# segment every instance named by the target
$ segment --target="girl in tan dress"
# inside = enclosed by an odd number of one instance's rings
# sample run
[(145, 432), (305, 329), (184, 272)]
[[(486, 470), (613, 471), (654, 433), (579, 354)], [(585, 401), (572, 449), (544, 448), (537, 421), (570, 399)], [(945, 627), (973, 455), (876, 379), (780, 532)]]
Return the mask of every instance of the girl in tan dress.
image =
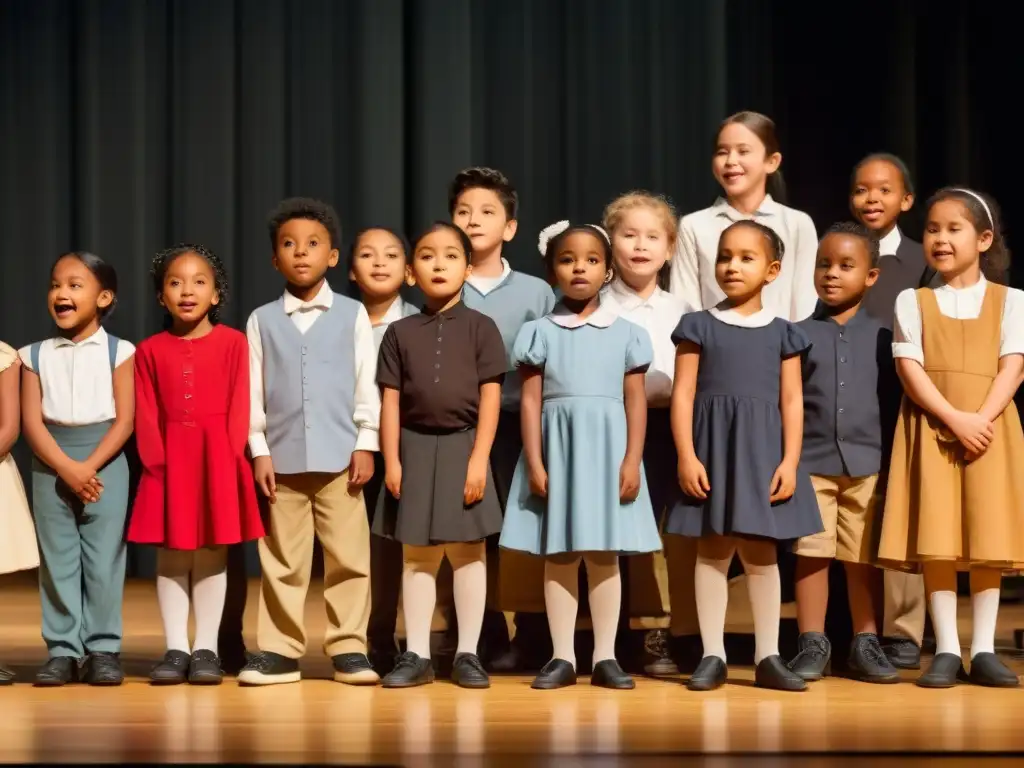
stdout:
[[(19, 435), (20, 425), (19, 387), (20, 365), (16, 351), (0, 341), (0, 574), (9, 573), (38, 567), (39, 561), (34, 527), (22, 481), (10, 452)], [(14, 673), (0, 665), (0, 685), (13, 683)]]
[[(939, 191), (929, 203), (923, 246), (928, 262), (942, 278), (942, 287), (905, 290), (898, 296), (895, 309), (893, 352), (905, 392), (893, 445), (879, 556), (887, 567), (923, 571), (938, 650), (929, 668), (917, 681), (922, 687), (952, 687), (960, 679), (987, 686), (1014, 687), (1019, 678), (994, 655), (994, 643), (1002, 574), (1024, 562), (1024, 435), (1013, 398), (1024, 374), (1024, 293), (996, 282), (1006, 275), (1009, 254), (1002, 236), (995, 202), (968, 189), (949, 188)], [(970, 570), (973, 619), (970, 674), (964, 672), (957, 629), (957, 570)]]

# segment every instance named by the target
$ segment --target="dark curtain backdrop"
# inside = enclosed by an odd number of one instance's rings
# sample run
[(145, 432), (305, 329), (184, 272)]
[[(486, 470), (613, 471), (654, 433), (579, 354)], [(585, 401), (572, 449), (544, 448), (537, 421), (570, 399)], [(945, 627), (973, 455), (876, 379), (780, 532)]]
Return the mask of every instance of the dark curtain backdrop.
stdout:
[[(202, 242), (226, 259), (234, 298), (225, 320), (240, 328), (251, 309), (279, 294), (282, 286), (270, 264), (265, 215), (281, 197), (299, 194), (327, 199), (339, 210), (345, 233), (376, 222), (412, 232), (446, 213), (446, 182), (463, 166), (487, 163), (505, 170), (521, 192), (520, 234), (509, 249), (514, 267), (537, 273), (536, 232), (558, 218), (597, 220), (604, 204), (618, 193), (639, 186), (666, 193), (684, 213), (708, 205), (717, 193), (709, 168), (715, 125), (738, 108), (765, 111), (778, 122), (791, 204), (810, 212), (819, 228), (847, 215), (845, 199), (850, 166), (869, 150), (902, 154), (916, 173), (921, 198), (948, 181), (974, 185), (992, 192), (1003, 206), (1010, 231), (1022, 216), (1010, 123), (998, 119), (1022, 101), (1015, 86), (1023, 67), (1009, 31), (993, 12), (981, 15), (968, 4), (897, 1), (853, 4), (724, 0), (0, 0), (0, 225), (8, 243), (0, 254), (0, 337), (17, 347), (50, 334), (44, 298), (49, 267), (56, 256), (72, 247), (94, 250), (117, 267), (122, 287), (110, 330), (136, 343), (162, 326), (147, 273), (153, 252), (177, 241)], [(148, 556), (135, 552), (137, 573), (148, 571)], [(918, 237), (921, 218), (911, 215), (906, 228)], [(343, 289), (347, 276), (338, 269), (331, 282)], [(23, 469), (29, 465), (23, 445), (16, 454)]]

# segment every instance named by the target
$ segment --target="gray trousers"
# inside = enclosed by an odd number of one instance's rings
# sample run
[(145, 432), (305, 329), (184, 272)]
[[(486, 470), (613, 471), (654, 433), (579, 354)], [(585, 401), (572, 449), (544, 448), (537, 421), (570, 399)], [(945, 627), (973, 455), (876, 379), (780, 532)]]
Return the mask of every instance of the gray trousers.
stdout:
[[(120, 652), (122, 635), (122, 614), (126, 561), (125, 527), (130, 477), (124, 454), (119, 454), (98, 473), (104, 487), (100, 501), (85, 505), (67, 488), (54, 471), (37, 460), (33, 461), (32, 479), (34, 512), (40, 555), (39, 573), (42, 610), (42, 635), (51, 657), (82, 658), (91, 652)], [(86, 460), (110, 426), (110, 422), (77, 427), (47, 426), (66, 455), (77, 461)]]

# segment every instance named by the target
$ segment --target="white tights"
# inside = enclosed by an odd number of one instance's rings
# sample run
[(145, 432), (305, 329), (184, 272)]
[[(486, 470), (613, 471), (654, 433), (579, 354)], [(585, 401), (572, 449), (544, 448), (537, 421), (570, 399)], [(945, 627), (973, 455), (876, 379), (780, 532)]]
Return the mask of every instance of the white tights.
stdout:
[[(957, 575), (955, 563), (948, 561), (929, 561), (924, 564), (924, 575), (929, 607), (936, 638), (936, 654), (947, 653), (961, 656), (957, 622)], [(972, 567), (970, 571), (970, 584), (974, 625), (971, 648), (971, 658), (980, 653), (993, 653), (1000, 597), (1002, 572), (999, 568)]]
[(164, 626), (167, 650), (177, 650), (187, 654), (191, 652), (188, 634), (190, 604), (195, 613), (195, 649), (218, 652), (217, 643), (225, 601), (227, 584), (227, 547), (191, 551), (164, 549), (158, 550), (156, 586), (159, 606)]
[(564, 660), (576, 667), (574, 641), (579, 599), (579, 568), (581, 559), (586, 563), (594, 641), (593, 664), (615, 658), (615, 643), (621, 605), (621, 584), (618, 555), (613, 552), (593, 552), (580, 555), (572, 553), (547, 558), (545, 562), (545, 579), (544, 586), (546, 610), (553, 643), (554, 658)]

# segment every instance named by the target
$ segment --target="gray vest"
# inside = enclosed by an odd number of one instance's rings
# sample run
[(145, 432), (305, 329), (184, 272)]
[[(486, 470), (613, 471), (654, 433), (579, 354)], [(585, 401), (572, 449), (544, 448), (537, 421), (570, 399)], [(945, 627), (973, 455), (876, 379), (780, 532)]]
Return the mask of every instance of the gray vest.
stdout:
[(263, 351), (263, 371), (268, 442), (275, 471), (284, 474), (313, 472), (340, 473), (348, 468), (358, 432), (354, 420), (354, 390), (355, 374), (354, 331), (360, 303), (335, 293), (332, 306), (302, 335), (284, 309), (283, 298), (260, 307), (256, 312)]

